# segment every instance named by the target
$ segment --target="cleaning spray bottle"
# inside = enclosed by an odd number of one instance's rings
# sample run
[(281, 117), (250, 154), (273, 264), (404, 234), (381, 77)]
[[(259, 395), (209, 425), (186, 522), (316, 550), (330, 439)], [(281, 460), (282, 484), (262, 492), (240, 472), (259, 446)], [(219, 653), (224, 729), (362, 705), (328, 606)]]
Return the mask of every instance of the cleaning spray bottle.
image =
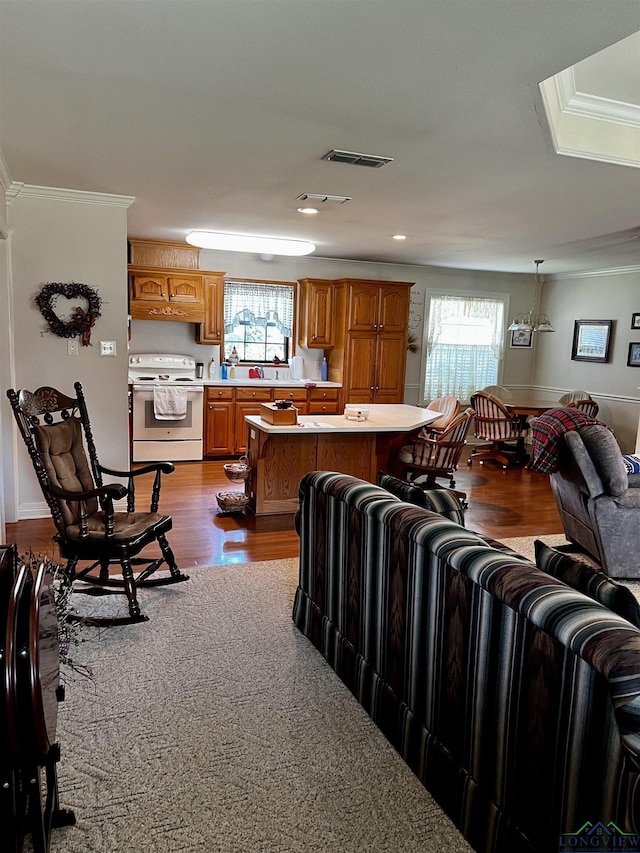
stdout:
[(327, 381), (328, 377), (328, 369), (326, 357), (324, 357), (321, 364), (321, 381)]

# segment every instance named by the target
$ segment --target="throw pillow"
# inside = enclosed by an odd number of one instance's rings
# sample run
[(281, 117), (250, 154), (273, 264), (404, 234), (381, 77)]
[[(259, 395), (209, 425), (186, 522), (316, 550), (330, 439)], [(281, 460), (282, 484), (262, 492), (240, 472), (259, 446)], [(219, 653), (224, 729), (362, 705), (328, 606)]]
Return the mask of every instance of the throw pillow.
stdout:
[(633, 455), (622, 455), (623, 463), (628, 474), (635, 474), (640, 473), (640, 456), (631, 454)]
[(627, 472), (622, 458), (622, 454), (616, 438), (608, 428), (595, 424), (577, 428), (579, 434), (608, 494), (618, 496), (627, 490), (629, 485)]
[(377, 484), (401, 500), (435, 512), (465, 527), (463, 506), (457, 496), (451, 492), (443, 489), (432, 489), (424, 490), (416, 485), (387, 474), (381, 471), (377, 471)]
[(536, 565), (540, 570), (562, 581), (572, 588), (581, 592), (624, 618), (640, 629), (640, 606), (631, 592), (625, 587), (615, 582), (602, 572), (594, 570), (592, 567), (568, 554), (558, 551), (539, 540), (534, 542)]

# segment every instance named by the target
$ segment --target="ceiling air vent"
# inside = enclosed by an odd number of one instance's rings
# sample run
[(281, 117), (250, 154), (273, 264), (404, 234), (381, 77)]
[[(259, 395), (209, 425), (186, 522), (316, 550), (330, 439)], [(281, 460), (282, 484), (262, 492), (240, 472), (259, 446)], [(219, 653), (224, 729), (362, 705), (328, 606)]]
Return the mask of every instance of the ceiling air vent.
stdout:
[(351, 200), (351, 197), (321, 194), (307, 193), (303, 193), (295, 200), (302, 201), (307, 201), (320, 204), (342, 204)]
[(321, 158), (328, 161), (333, 161), (375, 168), (379, 168), (394, 160), (394, 158), (379, 156), (333, 149)]

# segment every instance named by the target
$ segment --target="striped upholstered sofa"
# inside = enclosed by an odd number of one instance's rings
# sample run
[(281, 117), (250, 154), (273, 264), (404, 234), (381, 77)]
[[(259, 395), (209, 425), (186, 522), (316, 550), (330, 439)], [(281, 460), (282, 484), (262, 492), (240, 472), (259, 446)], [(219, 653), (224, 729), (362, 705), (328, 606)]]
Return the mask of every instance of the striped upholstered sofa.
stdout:
[[(293, 612), (294, 623), (316, 646), (475, 849), (481, 853), (551, 853), (581, 844), (591, 824), (613, 833), (640, 833), (640, 631), (626, 620), (512, 552), (497, 550), (476, 534), (439, 515), (404, 502), (378, 486), (336, 473), (317, 472), (307, 475), (300, 484), (300, 574)], [(627, 835), (615, 849), (638, 849)]]

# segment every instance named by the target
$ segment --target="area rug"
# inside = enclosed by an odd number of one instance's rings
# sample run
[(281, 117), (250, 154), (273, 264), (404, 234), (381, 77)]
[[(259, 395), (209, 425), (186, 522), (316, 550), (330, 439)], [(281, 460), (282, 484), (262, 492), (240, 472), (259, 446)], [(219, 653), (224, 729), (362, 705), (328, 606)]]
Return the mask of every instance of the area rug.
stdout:
[[(104, 629), (86, 628), (74, 660), (92, 670), (92, 680), (73, 673), (67, 678), (66, 700), (60, 705), (57, 736), (62, 754), (59, 770), (60, 804), (75, 811), (77, 826), (53, 830), (51, 853), (258, 853), (414, 851), (418, 853), (467, 851), (471, 848), (314, 647), (295, 628), (290, 617), (297, 578), (297, 559), (190, 570), (190, 582), (140, 591), (140, 603), (150, 622)], [(91, 601), (96, 615), (115, 605), (112, 599)]]

